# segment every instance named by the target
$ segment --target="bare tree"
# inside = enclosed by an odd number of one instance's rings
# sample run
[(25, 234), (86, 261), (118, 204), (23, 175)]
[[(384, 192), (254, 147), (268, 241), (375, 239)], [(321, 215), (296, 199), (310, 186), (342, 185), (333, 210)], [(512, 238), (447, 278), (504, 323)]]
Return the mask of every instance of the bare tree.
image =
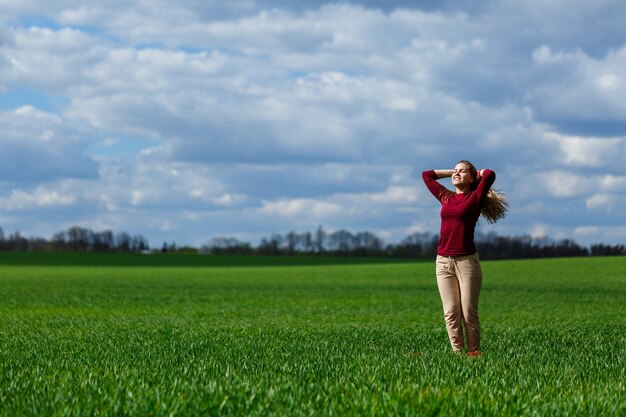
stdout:
[(314, 244), (315, 250), (318, 254), (319, 254), (323, 253), (325, 249), (326, 237), (326, 233), (322, 227), (320, 224), (315, 234)]

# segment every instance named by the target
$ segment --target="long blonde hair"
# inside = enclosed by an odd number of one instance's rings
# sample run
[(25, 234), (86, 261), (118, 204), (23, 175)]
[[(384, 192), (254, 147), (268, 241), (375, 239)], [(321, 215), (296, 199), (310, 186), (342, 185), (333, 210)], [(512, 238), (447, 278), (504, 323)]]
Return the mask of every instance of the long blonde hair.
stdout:
[[(508, 203), (503, 192), (490, 188), (487, 194), (486, 199), (481, 209), (481, 216), (486, 219), (489, 223), (493, 224), (502, 219), (506, 216), (508, 208)], [(477, 169), (475, 167), (472, 163), (466, 160), (462, 160), (456, 163), (461, 163), (465, 164), (469, 167), (470, 175), (474, 178), (470, 184), (470, 190), (473, 191), (478, 187), (479, 182)], [(446, 190), (443, 197), (444, 201), (447, 201), (454, 194), (451, 190)]]

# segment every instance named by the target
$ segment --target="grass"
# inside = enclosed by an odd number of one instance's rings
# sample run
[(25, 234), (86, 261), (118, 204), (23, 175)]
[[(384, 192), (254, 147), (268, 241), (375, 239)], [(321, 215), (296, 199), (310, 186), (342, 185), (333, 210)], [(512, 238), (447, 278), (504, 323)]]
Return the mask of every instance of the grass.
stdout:
[(159, 266), (166, 267), (178, 266), (183, 267), (228, 267), (295, 266), (336, 265), (347, 265), (381, 263), (399, 263), (407, 261), (397, 258), (382, 257), (384, 258), (329, 256), (303, 255), (290, 256), (272, 255), (222, 255), (216, 256), (179, 253), (162, 253), (148, 254), (126, 253), (107, 253), (89, 252), (83, 253), (61, 252), (42, 252), (38, 253), (22, 252), (0, 252), (0, 265), (25, 266), (110, 266), (133, 267), (142, 266), (155, 267)]
[(184, 262), (145, 257), (131, 267), (120, 265), (120, 258), (79, 259), (54, 262), (31, 253), (32, 266), (24, 259), (1, 263), (0, 274), (0, 416), (144, 415), (148, 416), (233, 415), (551, 415), (626, 416), (626, 321), (623, 316), (626, 299), (626, 257), (483, 262), (485, 278), (480, 303), (484, 356), (477, 358), (457, 357), (450, 352), (431, 263), (332, 264), (337, 260), (321, 261), (282, 259), (249, 260), (245, 267), (230, 266), (238, 260), (206, 259), (184, 267)]

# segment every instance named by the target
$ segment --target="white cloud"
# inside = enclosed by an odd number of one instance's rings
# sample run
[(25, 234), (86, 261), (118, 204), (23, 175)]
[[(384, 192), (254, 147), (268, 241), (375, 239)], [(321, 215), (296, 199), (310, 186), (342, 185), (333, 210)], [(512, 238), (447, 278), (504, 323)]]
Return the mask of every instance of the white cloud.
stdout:
[(606, 90), (613, 91), (618, 90), (622, 81), (617, 75), (610, 73), (606, 73), (601, 75), (597, 78), (597, 83), (599, 87)]
[(623, 135), (626, 131), (623, 126), (626, 122), (626, 83), (623, 79), (623, 69), (626, 65), (626, 45), (621, 45), (615, 49), (610, 49), (603, 57), (594, 57), (580, 50), (569, 52), (555, 52), (545, 45), (532, 52), (538, 76), (537, 84), (526, 96), (533, 105), (535, 116), (563, 129), (585, 131), (614, 137), (617, 131)]
[(599, 180), (595, 192), (588, 194), (585, 199), (585, 207), (592, 213), (602, 212), (601, 223), (610, 223), (618, 227), (624, 223), (623, 214), (621, 209), (626, 203), (626, 176), (620, 176), (606, 175)]
[(580, 226), (575, 228), (574, 233), (575, 235), (579, 236), (594, 235), (599, 233), (600, 232), (600, 228), (596, 226)]
[[(348, 226), (341, 226), (356, 219), (373, 219), (382, 215), (393, 216), (403, 220), (413, 215), (417, 211), (416, 207), (422, 206), (426, 192), (415, 185), (392, 185), (380, 192), (368, 193), (339, 193), (316, 199), (305, 198), (279, 199), (272, 201), (263, 201), (258, 213), (263, 216), (293, 218), (298, 226), (308, 225), (310, 227), (317, 224), (336, 225), (340, 228)], [(404, 231), (408, 228), (400, 223), (387, 232), (397, 236), (398, 228)]]
[(9, 111), (0, 111), (0, 124), (3, 130), (0, 140), (0, 153), (3, 157), (3, 162), (0, 166), (0, 175), (4, 178), (19, 182), (26, 181), (43, 181), (63, 177), (88, 178), (97, 176), (96, 163), (81, 152), (89, 143), (89, 136), (69, 124), (57, 115), (39, 110), (28, 104)]
[(626, 192), (626, 175), (619, 176), (611, 175), (610, 174), (603, 177), (601, 181), (601, 185), (602, 189), (616, 193), (621, 193)]
[(408, 206), (411, 207), (418, 204), (420, 197), (423, 197), (426, 193), (415, 185), (394, 185), (389, 187), (381, 192), (352, 194), (339, 196), (340, 198), (351, 202), (356, 207), (369, 207), (382, 205), (392, 207)]
[(263, 202), (259, 211), (263, 214), (267, 214), (282, 217), (305, 217), (309, 219), (315, 219), (319, 220), (325, 218), (336, 216), (342, 211), (342, 206), (326, 202), (309, 199), (293, 199), (291, 200), (282, 200), (271, 202)]
[(14, 30), (14, 44), (9, 47), (4, 48), (4, 55), (10, 64), (6, 71), (6, 79), (10, 82), (20, 85), (27, 85), (33, 88), (42, 88), (49, 91), (64, 92), (72, 85), (84, 85), (84, 78), (83, 71), (105, 50), (97, 39), (78, 30), (65, 28), (58, 30), (34, 27), (34, 28)]
[(606, 244), (624, 244), (624, 239), (626, 239), (626, 226), (620, 225), (615, 225), (613, 226), (580, 226), (575, 228), (574, 232), (574, 236), (579, 239), (582, 239), (589, 244), (605, 243)]
[(181, 209), (185, 208), (210, 205), (225, 206), (233, 206), (244, 202), (246, 197), (242, 195), (225, 193), (225, 185), (213, 169), (192, 164), (164, 162), (149, 157), (135, 159), (130, 167), (124, 162), (102, 161), (100, 174), (102, 178), (98, 184), (94, 184), (94, 191), (89, 193), (91, 199), (101, 201), (109, 210), (124, 209), (129, 207), (142, 208), (158, 207), (162, 209)]
[(626, 223), (623, 219), (623, 214), (621, 209), (626, 203), (626, 194), (618, 192), (615, 190), (608, 190), (604, 192), (601, 191), (594, 194), (587, 198), (585, 202), (587, 208), (591, 210), (596, 209), (602, 210), (607, 214), (614, 213), (616, 218), (615, 224)]
[(227, 193), (216, 197), (212, 198), (208, 201), (218, 206), (227, 207), (232, 207), (240, 205), (247, 201), (247, 196), (240, 194), (233, 194)]
[(552, 132), (547, 132), (545, 135), (546, 139), (556, 141), (559, 145), (562, 154), (561, 159), (566, 165), (575, 166), (597, 167), (606, 166), (614, 163), (618, 163), (626, 151), (626, 139), (622, 138), (605, 138), (581, 137), (565, 135)]
[(0, 206), (5, 210), (11, 211), (22, 210), (28, 210), (34, 208), (65, 206), (72, 206), (76, 201), (76, 196), (71, 194), (67, 194), (60, 190), (42, 187), (38, 187), (30, 192), (26, 192), (22, 190), (12, 190), (8, 197), (0, 197)]
[(603, 194), (596, 194), (586, 200), (586, 204), (587, 208), (606, 207), (611, 207), (612, 199), (611, 195)]
[(543, 224), (534, 224), (530, 232), (530, 236), (535, 239), (543, 238), (549, 236), (547, 227)]
[(389, 101), (386, 105), (389, 109), (397, 111), (402, 111), (413, 112), (417, 110), (417, 104), (413, 99), (409, 98), (396, 98)]
[(581, 175), (574, 171), (555, 170), (542, 173), (537, 183), (542, 183), (546, 192), (550, 195), (557, 197), (570, 197), (587, 195), (596, 189), (597, 179), (585, 175)]

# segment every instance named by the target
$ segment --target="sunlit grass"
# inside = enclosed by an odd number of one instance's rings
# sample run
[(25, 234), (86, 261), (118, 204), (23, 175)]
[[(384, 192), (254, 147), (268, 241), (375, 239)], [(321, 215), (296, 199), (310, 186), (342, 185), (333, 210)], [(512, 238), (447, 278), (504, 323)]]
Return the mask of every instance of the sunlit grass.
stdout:
[(450, 353), (431, 263), (410, 263), (258, 267), (187, 267), (113, 266), (1, 266), (0, 276), (0, 415), (181, 415), (578, 415), (617, 416), (626, 413), (626, 322), (623, 315), (626, 296), (626, 258), (584, 258), (551, 260), (484, 262), (485, 280), (480, 303), (484, 356), (477, 358), (458, 357)]

